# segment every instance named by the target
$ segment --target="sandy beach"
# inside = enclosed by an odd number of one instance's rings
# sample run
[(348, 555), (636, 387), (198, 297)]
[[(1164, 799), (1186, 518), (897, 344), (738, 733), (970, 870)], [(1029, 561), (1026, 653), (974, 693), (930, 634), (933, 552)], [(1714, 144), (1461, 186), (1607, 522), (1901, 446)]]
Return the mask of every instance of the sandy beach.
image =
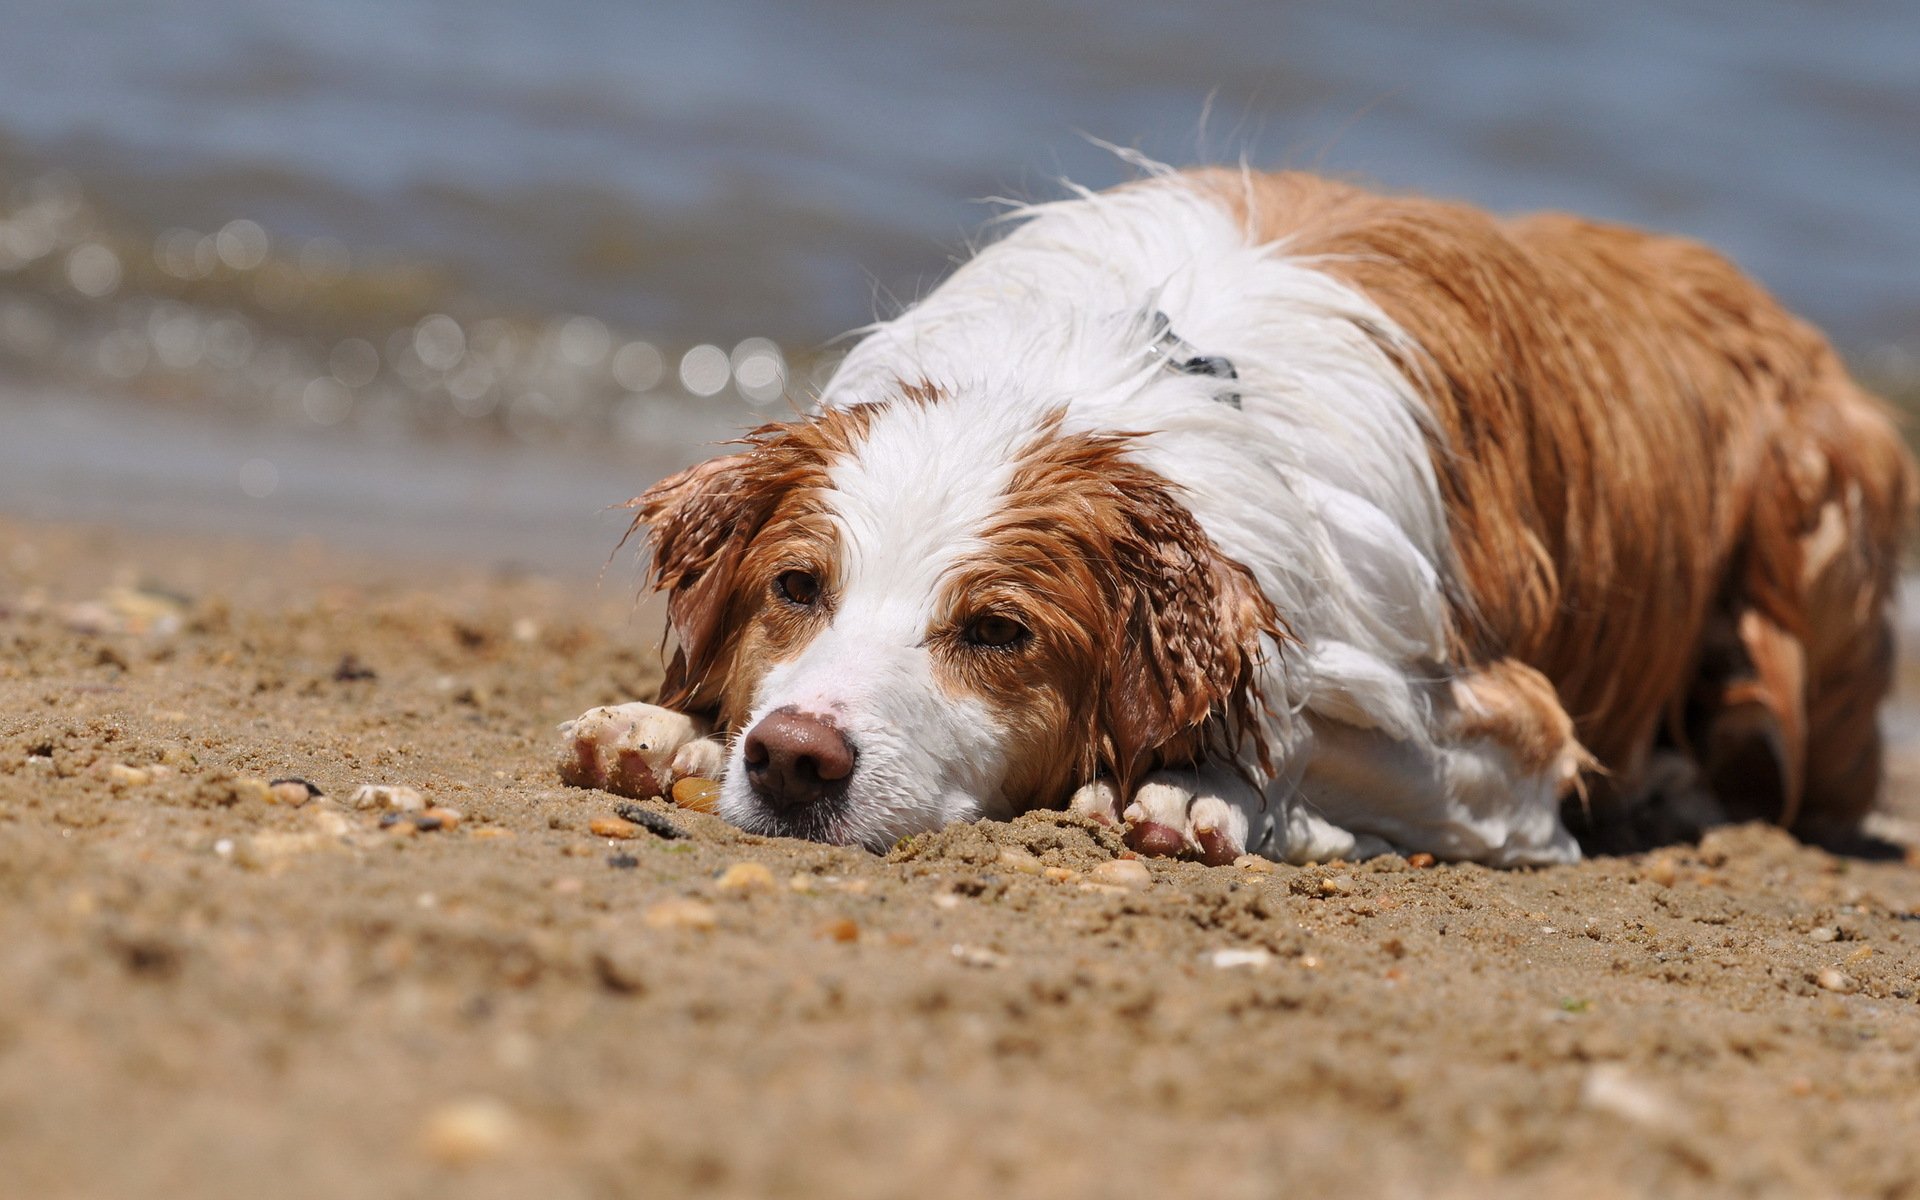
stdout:
[[(952, 829), (877, 855), (745, 835), (701, 814), (651, 804), (667, 834), (610, 825), (615, 798), (559, 786), (552, 767), (555, 724), (589, 706), (648, 694), (658, 617), (634, 604), (622, 567), (603, 583), (268, 544), (0, 519), (0, 1153), (9, 1195), (41, 1197), (1150, 1195), (1920, 1195), (1920, 870), (1905, 862), (1837, 859), (1761, 827), (1721, 830), (1697, 846), (1536, 872), (1378, 862), (1256, 869), (1126, 860), (1112, 835), (1054, 814)], [(362, 784), (407, 787), (458, 818), (353, 805)], [(1915, 769), (1901, 761), (1890, 801), (1896, 818), (1920, 814)]]

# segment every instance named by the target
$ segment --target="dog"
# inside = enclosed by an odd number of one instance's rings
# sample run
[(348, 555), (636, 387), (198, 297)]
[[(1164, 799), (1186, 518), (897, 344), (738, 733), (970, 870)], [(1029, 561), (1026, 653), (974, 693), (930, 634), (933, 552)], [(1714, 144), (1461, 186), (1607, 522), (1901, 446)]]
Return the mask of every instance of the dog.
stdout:
[(1121, 827), (1136, 851), (1223, 863), (1247, 853), (1300, 862), (1395, 852), (1508, 866), (1560, 863), (1758, 817), (1825, 844), (1853, 837), (1882, 778), (1877, 709), (1890, 685), (1896, 556), (1914, 493), (1914, 467), (1885, 405), (1855, 384), (1828, 343), (1717, 254), (1689, 241), (1553, 214), (1502, 219), (1460, 204), (1380, 193), (1305, 173), (1156, 169), (1128, 185), (1028, 208), (917, 305), (863, 332), (807, 416), (754, 430), (737, 450), (663, 480), (633, 502), (675, 641), (658, 704), (599, 710), (565, 727), (568, 781), (651, 796), (684, 773), (720, 777), (718, 813), (745, 830), (876, 848), (951, 823), (1066, 806)]

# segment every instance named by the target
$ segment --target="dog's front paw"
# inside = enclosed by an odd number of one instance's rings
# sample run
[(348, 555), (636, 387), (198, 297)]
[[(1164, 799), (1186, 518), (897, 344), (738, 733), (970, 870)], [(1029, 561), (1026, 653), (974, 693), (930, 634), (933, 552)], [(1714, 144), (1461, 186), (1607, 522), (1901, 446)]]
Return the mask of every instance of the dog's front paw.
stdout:
[(701, 719), (655, 705), (639, 702), (595, 708), (560, 726), (561, 743), (557, 766), (563, 783), (641, 799), (669, 795), (674, 780), (689, 776), (716, 777), (724, 761), (724, 746), (708, 736), (710, 728)]
[(1164, 857), (1191, 857), (1209, 865), (1226, 865), (1244, 854), (1249, 824), (1243, 811), (1218, 794), (1214, 779), (1188, 772), (1160, 772), (1146, 777), (1123, 812), (1126, 843), (1139, 854)]

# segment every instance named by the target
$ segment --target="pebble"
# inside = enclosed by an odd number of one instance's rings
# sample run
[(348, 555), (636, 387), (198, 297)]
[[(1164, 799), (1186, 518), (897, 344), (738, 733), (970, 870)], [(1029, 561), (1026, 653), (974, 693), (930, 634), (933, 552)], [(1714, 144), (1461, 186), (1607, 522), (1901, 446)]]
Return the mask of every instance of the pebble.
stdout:
[(1870, 946), (1861, 946), (1846, 956), (1844, 962), (1849, 965), (1856, 965), (1866, 961), (1874, 955), (1874, 949)]
[(1678, 881), (1678, 866), (1671, 856), (1661, 855), (1652, 859), (1648, 864), (1645, 872), (1646, 878), (1663, 887), (1671, 887)]
[(513, 831), (498, 827), (484, 827), (471, 830), (469, 837), (476, 840), (494, 840), (511, 838), (515, 836)]
[(269, 784), (270, 797), (273, 803), (297, 808), (305, 804), (312, 798), (306, 786), (294, 781), (283, 781)]
[(1616, 1064), (1601, 1064), (1590, 1069), (1581, 1087), (1580, 1105), (1590, 1110), (1607, 1113), (1641, 1126), (1670, 1128), (1680, 1122), (1681, 1115), (1663, 1095)]
[(776, 886), (773, 874), (764, 864), (744, 861), (734, 863), (725, 869), (718, 878), (715, 885), (718, 891), (744, 893), (770, 891)]
[(1240, 968), (1263, 969), (1271, 964), (1274, 957), (1270, 951), (1262, 948), (1250, 948), (1248, 949), (1223, 949), (1214, 951), (1209, 957), (1210, 964), (1217, 969), (1229, 969)]
[(1352, 876), (1345, 873), (1322, 878), (1319, 883), (1319, 889), (1323, 894), (1332, 895), (1349, 895), (1357, 890), (1357, 884)]
[(1035, 855), (1023, 848), (1015, 847), (1004, 847), (999, 852), (996, 863), (999, 868), (1015, 873), (1030, 875), (1040, 875), (1044, 869), (1043, 864)]
[(1263, 874), (1271, 874), (1275, 872), (1275, 865), (1273, 861), (1259, 856), (1248, 854), (1244, 854), (1237, 857), (1233, 862), (1234, 866), (1247, 871)]
[(676, 805), (681, 808), (704, 813), (712, 813), (716, 811), (721, 786), (713, 780), (690, 776), (675, 782), (672, 788), (672, 797)]
[(706, 931), (714, 929), (718, 923), (717, 913), (709, 904), (681, 897), (657, 902), (641, 912), (641, 921), (650, 928), (661, 929), (679, 928)]
[(1437, 859), (1433, 854), (1426, 852), (1418, 852), (1409, 856), (1407, 860), (1408, 864), (1415, 869), (1427, 869), (1436, 865)]
[(1119, 859), (1102, 863), (1089, 872), (1089, 879), (1095, 883), (1135, 891), (1144, 891), (1152, 885), (1152, 877), (1146, 866), (1138, 860)]
[(1006, 955), (987, 948), (970, 946), (956, 943), (950, 947), (951, 956), (963, 965), (986, 969), (994, 969), (1008, 967), (1012, 961)]
[(856, 922), (846, 917), (823, 923), (816, 931), (816, 936), (843, 943), (850, 943), (858, 940), (860, 936), (860, 929)]
[(1838, 932), (1835, 928), (1828, 926), (1820, 926), (1811, 930), (1808, 935), (1810, 940), (1817, 943), (1830, 943), (1836, 941), (1838, 937)]
[(464, 818), (462, 813), (458, 810), (442, 806), (431, 806), (420, 814), (417, 824), (422, 831), (439, 830), (452, 830), (458, 827)]
[(149, 769), (122, 764), (114, 764), (107, 769), (107, 777), (109, 782), (117, 786), (144, 786), (152, 781), (153, 775)]
[(619, 840), (630, 840), (639, 836), (640, 826), (623, 818), (602, 816), (589, 820), (589, 830), (595, 836)]
[(349, 797), (349, 804), (356, 809), (387, 809), (405, 812), (423, 811), (427, 806), (421, 793), (414, 788), (398, 785), (367, 784), (359, 787)]
[(1835, 968), (1827, 968), (1820, 971), (1815, 978), (1817, 986), (1824, 990), (1841, 994), (1851, 994), (1861, 990), (1858, 981), (1846, 973)]
[(1045, 867), (1041, 873), (1043, 878), (1055, 883), (1067, 883), (1076, 881), (1081, 878), (1081, 873), (1071, 868), (1056, 866)]
[(444, 1104), (428, 1115), (421, 1129), (421, 1147), (431, 1158), (449, 1165), (465, 1165), (498, 1157), (513, 1145), (519, 1134), (519, 1120), (505, 1104), (490, 1097), (473, 1097)]
[(616, 811), (620, 817), (665, 839), (670, 840), (686, 837), (686, 833), (665, 816), (638, 804), (624, 803), (616, 806)]

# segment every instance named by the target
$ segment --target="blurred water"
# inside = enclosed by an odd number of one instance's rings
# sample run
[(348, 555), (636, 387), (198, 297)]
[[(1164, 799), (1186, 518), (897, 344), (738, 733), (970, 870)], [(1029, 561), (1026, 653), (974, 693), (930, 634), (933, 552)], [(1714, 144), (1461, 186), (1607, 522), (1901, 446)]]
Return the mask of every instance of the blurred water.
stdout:
[(1170, 5), (1142, 0), (993, 0), (973, 6), (774, 0), (671, 4), (614, 0), (66, 0), (0, 10), (0, 128), (38, 160), (76, 168), (99, 196), (157, 229), (252, 216), (279, 237), (332, 236), (353, 247), (419, 256), (501, 305), (581, 313), (690, 340), (765, 336), (806, 345), (869, 319), (886, 295), (912, 295), (936, 277), (983, 212), (969, 200), (996, 193), (1045, 194), (1059, 173), (1101, 186), (1125, 173), (1079, 130), (1179, 161), (1221, 156), (1314, 165), (1511, 209), (1560, 206), (1694, 234), (1720, 245), (1856, 350), (1911, 338), (1920, 316), (1920, 7), (1909, 0), (1543, 4), (1488, 0)]
[(439, 541), (464, 519), (482, 549), (489, 529), (581, 559), (555, 531), (563, 516), (619, 501), (714, 438), (788, 410), (829, 365), (824, 341), (915, 296), (939, 278), (999, 196), (1050, 197), (1062, 176), (1103, 187), (1130, 173), (1094, 136), (1174, 162), (1233, 160), (1317, 168), (1513, 210), (1555, 206), (1696, 235), (1725, 249), (1835, 336), (1868, 372), (1920, 394), (1920, 4), (1907, 0), (1542, 4), (1481, 0), (1167, 5), (1136, 0), (990, 0), (970, 6), (811, 0), (656, 3), (627, 0), (19, 0), (0, 11), (0, 509), (152, 520), (188, 528), (311, 529), (363, 544)]

